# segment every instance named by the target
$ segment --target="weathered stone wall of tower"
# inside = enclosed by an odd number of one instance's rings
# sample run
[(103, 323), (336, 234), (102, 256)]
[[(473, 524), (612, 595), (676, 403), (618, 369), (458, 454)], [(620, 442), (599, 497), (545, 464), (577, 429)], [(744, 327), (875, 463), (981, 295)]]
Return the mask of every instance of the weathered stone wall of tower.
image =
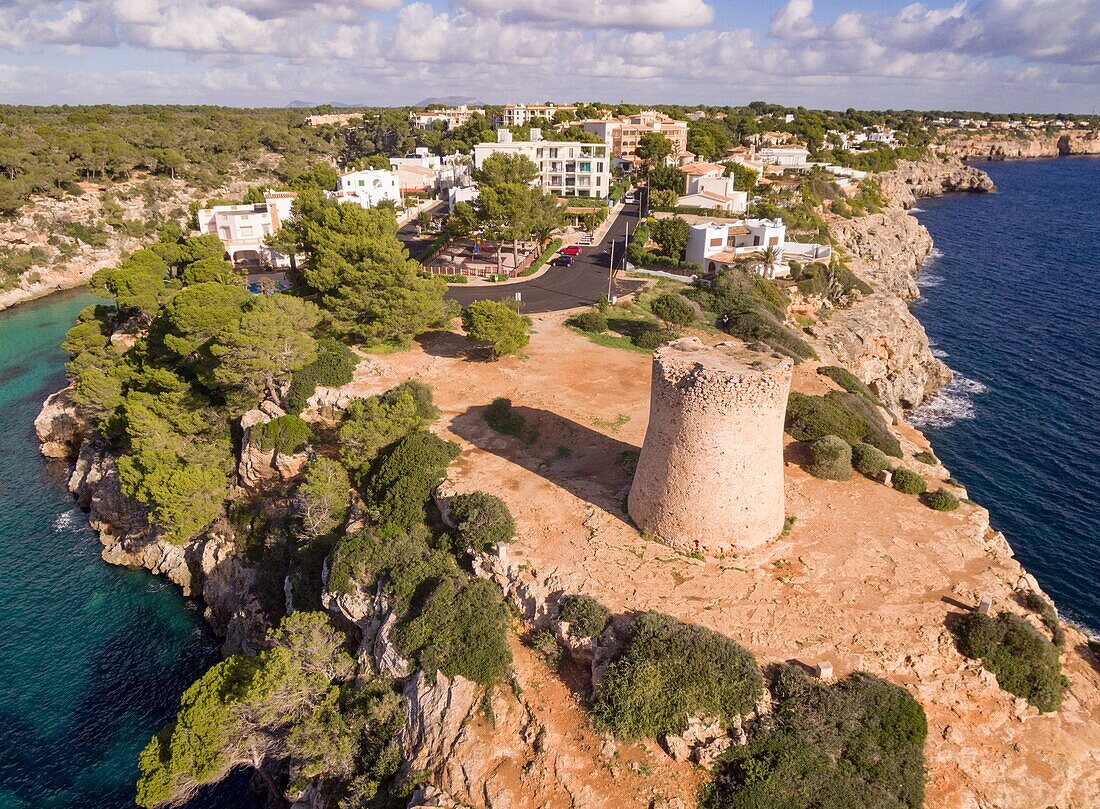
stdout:
[(628, 500), (628, 512), (641, 529), (652, 532), (679, 551), (726, 554), (754, 548), (781, 533), (784, 524), (783, 435), (786, 404), (791, 382), (791, 360), (729, 344), (709, 348), (696, 338), (683, 338), (660, 348), (654, 355), (649, 424)]

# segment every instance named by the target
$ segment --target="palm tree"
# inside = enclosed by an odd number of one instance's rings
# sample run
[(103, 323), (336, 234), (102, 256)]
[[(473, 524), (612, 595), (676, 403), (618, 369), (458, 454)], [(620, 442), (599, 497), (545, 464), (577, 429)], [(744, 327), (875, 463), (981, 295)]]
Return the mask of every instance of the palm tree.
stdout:
[(775, 272), (782, 256), (782, 249), (774, 245), (769, 245), (761, 254), (760, 264), (764, 278), (772, 280), (775, 276)]

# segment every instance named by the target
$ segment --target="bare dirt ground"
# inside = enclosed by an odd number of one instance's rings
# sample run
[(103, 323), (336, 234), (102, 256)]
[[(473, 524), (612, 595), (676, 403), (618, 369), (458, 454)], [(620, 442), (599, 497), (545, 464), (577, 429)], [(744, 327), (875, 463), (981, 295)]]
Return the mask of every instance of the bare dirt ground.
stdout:
[[(948, 626), (986, 594), (996, 607), (1024, 613), (1012, 597), (1023, 573), (1002, 536), (990, 530), (986, 510), (968, 502), (953, 513), (934, 513), (917, 499), (860, 477), (844, 483), (816, 480), (800, 469), (797, 445), (787, 444), (786, 509), (796, 520), (790, 533), (745, 556), (696, 560), (640, 536), (623, 511), (634, 455), (642, 443), (647, 421), (651, 358), (644, 354), (596, 346), (561, 324), (561, 315), (538, 316), (526, 358), (487, 363), (467, 361), (463, 337), (447, 334), (430, 335), (411, 351), (367, 359), (346, 391), (369, 396), (413, 376), (430, 383), (443, 414), (437, 432), (460, 443), (464, 451), (450, 473), (458, 490), (486, 490), (506, 499), (520, 529), (507, 554), (509, 574), (520, 591), (591, 593), (614, 610), (656, 610), (720, 631), (751, 649), (762, 663), (833, 661), (838, 677), (858, 669), (878, 674), (909, 689), (922, 703), (929, 719), (927, 806), (938, 808), (1100, 807), (1100, 674), (1084, 651), (1085, 636), (1070, 628), (1062, 663), (1070, 684), (1061, 711), (1043, 715), (999, 688), (993, 676), (956, 652)], [(526, 419), (527, 439), (498, 435), (484, 423), (483, 408), (497, 396), (508, 396)], [(548, 680), (537, 686), (548, 707), (570, 727), (584, 716), (562, 683)], [(621, 789), (607, 805), (648, 806), (644, 788), (627, 788), (621, 780), (598, 778), (592, 789)], [(817, 394), (833, 384), (804, 366), (796, 369), (794, 389)], [(569, 751), (571, 757), (592, 758), (591, 768), (607, 770), (590, 742)], [(928, 446), (917, 430), (898, 428), (909, 453)], [(538, 679), (538, 662), (519, 654), (519, 678)], [(946, 477), (946, 471), (913, 463), (909, 467)], [(684, 782), (680, 791), (689, 803), (694, 784)], [(553, 741), (567, 744), (564, 729)]]

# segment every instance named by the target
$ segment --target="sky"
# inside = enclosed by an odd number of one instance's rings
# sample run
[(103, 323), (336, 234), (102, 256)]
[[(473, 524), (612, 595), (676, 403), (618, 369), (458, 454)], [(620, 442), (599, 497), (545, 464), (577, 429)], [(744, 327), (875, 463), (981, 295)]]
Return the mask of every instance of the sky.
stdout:
[(593, 100), (613, 102), (738, 105), (757, 100), (819, 108), (898, 108), (1091, 113), (1100, 108), (1100, 0), (974, 0), (947, 4), (819, 0), (436, 0), (223, 0), (0, 0), (0, 103), (211, 103), (238, 106), (283, 106), (295, 100), (377, 105), (409, 105), (427, 97), (468, 96), (488, 103)]

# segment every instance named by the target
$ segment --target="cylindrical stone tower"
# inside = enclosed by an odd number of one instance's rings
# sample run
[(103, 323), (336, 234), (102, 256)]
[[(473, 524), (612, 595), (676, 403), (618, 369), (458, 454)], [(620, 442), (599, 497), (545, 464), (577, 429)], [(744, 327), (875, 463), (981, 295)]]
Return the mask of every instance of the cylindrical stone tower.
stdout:
[(729, 344), (709, 348), (696, 338), (681, 338), (659, 349), (654, 355), (649, 423), (628, 500), (628, 512), (637, 525), (678, 550), (722, 554), (751, 549), (778, 535), (784, 526), (783, 435), (786, 404), (791, 382), (791, 360)]

